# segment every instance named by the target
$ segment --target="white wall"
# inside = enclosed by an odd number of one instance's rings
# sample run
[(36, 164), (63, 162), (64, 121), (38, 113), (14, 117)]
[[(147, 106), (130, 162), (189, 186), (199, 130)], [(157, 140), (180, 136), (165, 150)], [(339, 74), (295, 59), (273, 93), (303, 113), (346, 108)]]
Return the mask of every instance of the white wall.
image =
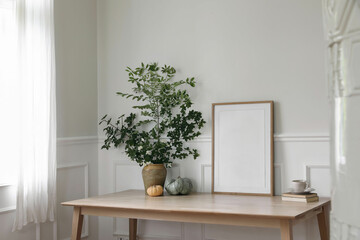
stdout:
[(55, 0), (55, 25), (56, 55), (57, 81), (57, 100), (58, 137), (91, 136), (97, 135), (97, 80), (96, 23), (96, 0)]
[[(82, 198), (87, 195), (97, 195), (98, 191), (97, 150), (98, 145), (97, 134), (97, 92), (96, 21), (96, 0), (55, 0), (55, 38), (57, 73), (57, 93), (58, 153), (58, 202), (73, 199)], [(53, 224), (41, 224), (40, 234), (36, 234), (36, 228), (34, 224), (29, 224), (23, 231), (12, 233), (11, 230), (14, 218), (15, 190), (14, 186), (0, 186), (0, 239), (9, 240), (33, 240), (37, 239), (46, 240), (53, 239)], [(72, 209), (62, 207), (58, 206), (57, 240), (70, 238)], [(89, 240), (98, 240), (97, 217), (92, 217), (85, 220), (84, 236), (88, 236)]]
[[(203, 112), (207, 125), (201, 138), (191, 143), (200, 149), (201, 156), (199, 160), (184, 160), (171, 170), (170, 175), (180, 175), (192, 178), (198, 191), (209, 191), (211, 162), (210, 151), (211, 102), (267, 100), (275, 100), (275, 173), (276, 193), (279, 194), (287, 189), (292, 178), (307, 178), (318, 191), (320, 195), (329, 195), (329, 168), (328, 109), (324, 62), (324, 47), (321, 8), (321, 1), (306, 0), (302, 1), (289, 0), (259, 1), (211, 0), (185, 1), (151, 0), (99, 0), (98, 5), (98, 84), (99, 118), (107, 113), (114, 116), (131, 111), (130, 102), (115, 95), (116, 90), (129, 91), (131, 86), (127, 81), (126, 66), (135, 67), (141, 62), (157, 61), (161, 64), (170, 64), (178, 69), (178, 77), (195, 76), (198, 82), (197, 88), (191, 91), (197, 109)], [(281, 236), (277, 230), (175, 223), (167, 223), (152, 221), (140, 221), (139, 234), (144, 239), (277, 239)], [(130, 188), (142, 188), (140, 173), (141, 169), (129, 161), (121, 150), (99, 151), (99, 194)], [(127, 221), (123, 219), (99, 218), (99, 239), (127, 239)], [(304, 239), (311, 240), (319, 239), (315, 221), (296, 226), (294, 230), (296, 240)], [(102, 135), (101, 127), (98, 135)]]
[[(227, 0), (169, 1), (165, 0), (143, 1), (139, 0), (129, 1), (103, 0), (98, 2), (98, 47), (99, 83), (99, 113), (127, 112), (130, 108), (121, 98), (115, 95), (116, 90), (129, 90), (130, 86), (126, 81), (126, 66), (136, 67), (141, 62), (157, 61), (162, 64), (170, 64), (177, 68), (179, 77), (195, 76), (199, 85), (193, 92), (196, 107), (204, 113), (206, 120), (210, 121), (210, 102), (273, 99), (276, 103), (276, 122), (275, 127), (277, 133), (321, 133), (328, 132), (327, 114), (328, 110), (326, 92), (323, 31), (322, 27), (321, 0), (292, 1), (245, 1)], [(204, 134), (210, 134), (208, 126)]]
[[(58, 185), (59, 201), (78, 198), (105, 193), (130, 188), (142, 188), (140, 168), (128, 160), (121, 150), (97, 151), (97, 121), (104, 114), (116, 115), (130, 112), (130, 104), (114, 94), (118, 90), (129, 91), (125, 66), (135, 67), (141, 62), (157, 61), (162, 64), (170, 64), (177, 68), (179, 77), (195, 76), (198, 82), (197, 88), (191, 91), (197, 109), (203, 112), (208, 123), (201, 138), (191, 143), (200, 149), (201, 156), (199, 160), (187, 160), (180, 162), (169, 172), (169, 176), (183, 175), (192, 178), (198, 191), (210, 191), (210, 123), (210, 107), (213, 102), (268, 100), (275, 100), (275, 181), (277, 194), (287, 189), (290, 180), (296, 178), (308, 178), (321, 195), (329, 195), (328, 148), (328, 113), (324, 64), (323, 36), (320, 0), (278, 0), (270, 1), (200, 0), (196, 1), (142, 0), (55, 0), (56, 47), (57, 55), (58, 143)], [(145, 239), (180, 239), (184, 240), (205, 239), (279, 239), (279, 232), (275, 230), (194, 224), (170, 223), (151, 221), (139, 221), (139, 234)], [(31, 225), (20, 232), (10, 233), (13, 217), (14, 187), (2, 186), (0, 190), (0, 223), (0, 236), (6, 240), (36, 239), (35, 226)], [(123, 219), (101, 218), (97, 228), (97, 218), (91, 217), (85, 222), (84, 234), (89, 239), (118, 239), (127, 237), (127, 221)], [(295, 239), (319, 240), (318, 233), (314, 225), (316, 221), (294, 227)], [(69, 223), (72, 209), (59, 207), (58, 239), (67, 238), (70, 233)], [(52, 224), (43, 224), (41, 228), (41, 239), (52, 239)], [(102, 136), (101, 127), (98, 132)]]
[[(97, 36), (96, 0), (55, 0), (55, 18), (57, 85), (57, 93), (58, 147), (58, 176), (57, 180), (58, 208), (57, 236), (59, 240), (69, 238), (71, 233), (72, 208), (60, 206), (60, 202), (97, 195), (98, 191), (98, 166), (97, 113)], [(84, 220), (83, 236), (90, 240), (98, 240), (98, 224), (97, 217), (89, 217)], [(41, 237), (45, 240), (52, 239), (47, 231), (41, 231)]]

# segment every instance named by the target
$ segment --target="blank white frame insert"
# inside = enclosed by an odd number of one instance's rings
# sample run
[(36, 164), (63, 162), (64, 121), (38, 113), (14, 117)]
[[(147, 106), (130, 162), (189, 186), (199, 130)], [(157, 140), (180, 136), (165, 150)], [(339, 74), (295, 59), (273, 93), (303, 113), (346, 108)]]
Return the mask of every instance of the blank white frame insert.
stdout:
[(273, 170), (274, 166), (273, 159), (273, 101), (261, 101), (259, 102), (214, 103), (212, 107), (213, 120), (212, 149), (212, 158), (213, 163), (212, 172), (212, 192), (216, 193), (252, 195), (267, 195), (271, 196), (274, 194), (273, 183)]

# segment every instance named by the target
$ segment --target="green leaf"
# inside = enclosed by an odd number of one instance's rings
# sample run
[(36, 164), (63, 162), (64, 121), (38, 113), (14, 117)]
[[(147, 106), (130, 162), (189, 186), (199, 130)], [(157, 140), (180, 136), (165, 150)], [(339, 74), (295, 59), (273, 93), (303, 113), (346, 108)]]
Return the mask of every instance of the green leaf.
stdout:
[[(139, 111), (141, 118), (137, 119), (135, 113), (131, 113), (127, 116), (121, 115), (114, 121), (106, 115), (100, 121), (99, 125), (105, 125), (103, 130), (106, 137), (102, 149), (108, 149), (112, 147), (120, 147), (124, 146), (126, 153), (131, 160), (136, 162), (142, 166), (147, 160), (156, 163), (166, 163), (171, 162), (175, 159), (184, 159), (191, 155), (195, 160), (199, 155), (197, 149), (192, 149), (185, 143), (200, 135), (200, 129), (204, 126), (205, 122), (201, 113), (192, 109), (192, 102), (190, 96), (185, 88), (188, 86), (195, 87), (195, 80), (193, 77), (178, 81), (172, 80), (176, 73), (176, 69), (166, 64), (160, 68), (156, 62), (147, 64), (141, 63), (140, 67), (133, 69), (127, 67), (125, 71), (128, 73), (128, 81), (133, 84), (132, 93), (117, 92), (118, 96), (129, 98), (135, 101), (143, 101), (144, 105), (136, 105), (132, 107)], [(169, 139), (165, 141), (160, 138), (166, 134)], [(151, 158), (147, 153), (151, 152)]]

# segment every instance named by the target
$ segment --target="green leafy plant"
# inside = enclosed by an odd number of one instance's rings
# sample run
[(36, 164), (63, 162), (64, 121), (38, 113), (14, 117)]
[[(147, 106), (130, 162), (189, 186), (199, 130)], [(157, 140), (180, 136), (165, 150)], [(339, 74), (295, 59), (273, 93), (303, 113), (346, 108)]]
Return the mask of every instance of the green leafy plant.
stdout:
[(143, 103), (132, 108), (138, 110), (140, 117), (135, 113), (131, 113), (127, 116), (123, 115), (114, 120), (106, 115), (101, 120), (99, 124), (105, 124), (104, 132), (106, 137), (102, 149), (108, 149), (112, 146), (116, 148), (125, 144), (125, 152), (131, 160), (135, 161), (141, 166), (148, 163), (159, 164), (165, 164), (170, 167), (174, 159), (183, 159), (191, 155), (196, 159), (199, 155), (198, 150), (185, 145), (185, 143), (196, 138), (201, 134), (199, 130), (203, 127), (205, 123), (201, 112), (191, 109), (193, 104), (188, 93), (183, 87), (188, 86), (195, 87), (195, 82), (194, 78), (188, 78), (184, 80), (175, 81), (174, 78), (176, 71), (173, 67), (165, 65), (161, 68), (155, 63), (145, 65), (142, 63), (140, 67), (133, 69), (127, 68), (129, 78), (129, 82), (135, 85), (132, 89), (133, 94), (118, 92), (116, 93), (123, 97), (131, 99)]

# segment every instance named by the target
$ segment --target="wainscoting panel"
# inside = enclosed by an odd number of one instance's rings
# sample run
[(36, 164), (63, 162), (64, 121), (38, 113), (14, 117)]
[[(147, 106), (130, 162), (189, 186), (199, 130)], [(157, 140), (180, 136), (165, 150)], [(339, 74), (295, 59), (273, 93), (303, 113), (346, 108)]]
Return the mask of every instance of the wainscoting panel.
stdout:
[(331, 179), (330, 172), (330, 166), (327, 164), (305, 164), (304, 169), (305, 167), (305, 174), (307, 182), (309, 183), (311, 187), (316, 189), (316, 191), (319, 195), (320, 196), (330, 197), (331, 193), (330, 184)]
[[(275, 192), (277, 196), (283, 192), (288, 191), (291, 186), (291, 179), (308, 179), (320, 195), (329, 196), (329, 188), (329, 137), (325, 135), (298, 136), (294, 135), (276, 135), (275, 140), (275, 161), (274, 165), (275, 187)], [(269, 229), (212, 225), (182, 223), (140, 220), (138, 226), (139, 239), (154, 240), (174, 239), (185, 240), (215, 240), (260, 239), (274, 240), (280, 238), (280, 232), (275, 229)], [(143, 189), (140, 167), (129, 160), (122, 150), (111, 150), (107, 151), (99, 151), (99, 185), (100, 192), (104, 193), (129, 189)], [(201, 155), (197, 160), (187, 159), (180, 161), (176, 161), (172, 169), (168, 169), (168, 179), (180, 176), (189, 178), (194, 182), (194, 191), (211, 192), (211, 137), (201, 137), (200, 139), (190, 142), (190, 146), (198, 148)], [(105, 218), (99, 218), (99, 239), (128, 240), (128, 219), (113, 219), (113, 231), (109, 235), (109, 221)], [(302, 223), (294, 227), (294, 240), (320, 240), (316, 220), (307, 224)], [(102, 189), (109, 189), (103, 192)]]
[(16, 196), (16, 188), (12, 185), (1, 185), (0, 188), (0, 214), (2, 214), (10, 212), (15, 210)]
[(212, 180), (211, 182), (212, 174), (212, 165), (210, 164), (201, 164), (201, 187), (200, 191), (203, 192), (211, 192), (211, 188)]
[[(57, 236), (57, 240), (70, 240), (71, 232), (72, 213), (73, 209), (72, 207), (65, 207), (60, 205), (61, 202), (98, 195), (98, 164), (97, 160), (98, 154), (98, 137), (91, 137), (58, 138), (58, 155), (57, 188), (58, 207)], [(91, 217), (86, 216), (84, 219), (82, 235), (82, 239), (93, 240), (98, 240), (98, 222), (97, 217), (89, 216)], [(45, 240), (50, 239), (49, 236), (42, 235), (40, 239)]]
[[(62, 240), (69, 239), (71, 235), (71, 228), (72, 216), (73, 209), (69, 207), (61, 206), (61, 202), (68, 201), (73, 199), (88, 198), (89, 185), (88, 180), (89, 176), (88, 171), (88, 163), (69, 163), (67, 164), (58, 166), (57, 179), (57, 192), (58, 206), (57, 210), (58, 216), (57, 229), (58, 235), (58, 239)], [(84, 216), (84, 222), (82, 232), (82, 238), (88, 237), (89, 223), (88, 216)]]
[(284, 175), (283, 168), (284, 170), (283, 165), (282, 163), (274, 163), (274, 176), (275, 182), (274, 180), (275, 190), (274, 188), (275, 195), (280, 195), (284, 192), (285, 192), (284, 188), (284, 184), (282, 184), (282, 179)]
[[(59, 202), (96, 195), (98, 194), (98, 168), (97, 163), (98, 153), (98, 138), (93, 136), (88, 137), (82, 137), (62, 138), (58, 139), (57, 149), (58, 173), (57, 180), (58, 194), (58, 220), (57, 224), (49, 223), (38, 225), (30, 224), (21, 231), (11, 232), (15, 214), (16, 196), (16, 190), (14, 186), (10, 185), (4, 185), (0, 186), (0, 223), (0, 239), (13, 240), (65, 240), (70, 239), (72, 211), (72, 207), (61, 207)], [(94, 240), (98, 240), (98, 228), (97, 217), (86, 217), (83, 232), (83, 239)]]

